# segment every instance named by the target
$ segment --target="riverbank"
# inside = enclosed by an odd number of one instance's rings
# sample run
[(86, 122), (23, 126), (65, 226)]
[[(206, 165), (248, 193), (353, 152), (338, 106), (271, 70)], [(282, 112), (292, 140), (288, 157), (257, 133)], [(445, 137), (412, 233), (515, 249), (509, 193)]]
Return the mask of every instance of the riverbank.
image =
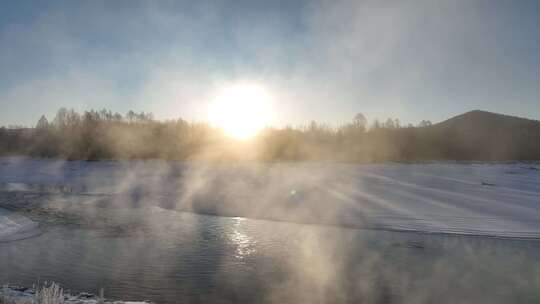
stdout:
[[(57, 287), (59, 285), (52, 284), (51, 286), (42, 288), (39, 292), (51, 293), (52, 287), (57, 288), (55, 298), (48, 298), (47, 303), (53, 304), (57, 303), (70, 304), (149, 304), (152, 302), (142, 301), (109, 301), (99, 296), (89, 293), (84, 292), (76, 294), (63, 293), (63, 290)], [(34, 288), (30, 288), (17, 286), (5, 286), (0, 289), (0, 304), (34, 304), (40, 296), (36, 296), (36, 291)]]

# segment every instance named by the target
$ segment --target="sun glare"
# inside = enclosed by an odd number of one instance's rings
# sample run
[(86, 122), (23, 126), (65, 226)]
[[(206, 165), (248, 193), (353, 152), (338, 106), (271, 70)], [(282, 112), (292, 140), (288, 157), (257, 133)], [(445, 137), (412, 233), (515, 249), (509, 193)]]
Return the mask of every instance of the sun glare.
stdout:
[(229, 135), (235, 138), (243, 140), (251, 138), (270, 123), (271, 116), (270, 97), (266, 90), (261, 86), (250, 84), (239, 84), (225, 87), (218, 93), (215, 99), (210, 106), (209, 115), (210, 122), (214, 125), (220, 128)]

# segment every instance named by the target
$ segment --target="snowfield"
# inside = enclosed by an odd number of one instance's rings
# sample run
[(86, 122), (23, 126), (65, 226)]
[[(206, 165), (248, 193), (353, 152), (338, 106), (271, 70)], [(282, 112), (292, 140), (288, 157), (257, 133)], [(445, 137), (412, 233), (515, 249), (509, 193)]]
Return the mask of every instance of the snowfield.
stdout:
[[(540, 165), (525, 163), (492, 164), (480, 163), (373, 164), (367, 165), (320, 163), (217, 165), (156, 161), (108, 161), (96, 162), (48, 160), (21, 158), (0, 158), (0, 191), (34, 192), (58, 195), (66, 202), (91, 204), (96, 201), (132, 208), (149, 206), (216, 215), (237, 216), (304, 223), (337, 225), (345, 227), (516, 238), (540, 238)], [(0, 239), (36, 228), (33, 222), (0, 209)]]

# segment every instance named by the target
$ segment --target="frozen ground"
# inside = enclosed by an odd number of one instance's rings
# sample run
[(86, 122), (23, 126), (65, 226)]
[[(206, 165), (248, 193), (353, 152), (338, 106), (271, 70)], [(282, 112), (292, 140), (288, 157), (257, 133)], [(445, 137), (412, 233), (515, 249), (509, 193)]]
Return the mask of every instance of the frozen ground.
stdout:
[[(21, 158), (0, 158), (0, 191), (45, 193), (66, 204), (81, 204), (87, 206), (96, 204), (137, 208), (150, 206), (217, 215), (238, 216), (315, 224), (326, 224), (363, 228), (519, 238), (540, 238), (540, 168), (539, 164), (513, 163), (506, 164), (452, 163), (355, 165), (319, 163), (226, 165), (208, 165), (158, 161), (94, 162), (70, 162)], [(34, 227), (25, 217), (15, 218), (0, 209), (0, 238)]]

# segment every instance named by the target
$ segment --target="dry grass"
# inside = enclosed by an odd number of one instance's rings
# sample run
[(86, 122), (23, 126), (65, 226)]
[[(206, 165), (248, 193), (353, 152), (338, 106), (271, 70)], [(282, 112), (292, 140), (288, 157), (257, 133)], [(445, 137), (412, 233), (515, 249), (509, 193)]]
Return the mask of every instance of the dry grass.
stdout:
[[(0, 287), (0, 304), (64, 304), (68, 298), (67, 303), (79, 303), (79, 299), (74, 299), (68, 294), (66, 298), (63, 288), (60, 285), (54, 282), (49, 283), (45, 282), (44, 284), (35, 288), (36, 292), (33, 294), (28, 292), (24, 298), (10, 296), (9, 287), (6, 285)], [(98, 296), (93, 299), (94, 303), (98, 304), (113, 303), (105, 301), (104, 292), (103, 288), (101, 288)]]
[(42, 287), (37, 289), (35, 294), (33, 298), (23, 299), (12, 299), (6, 295), (6, 292), (3, 293), (2, 297), (0, 297), (0, 304), (64, 304), (64, 296), (63, 289), (57, 284), (53, 282), (47, 285), (47, 281)]
[(52, 282), (48, 287), (46, 282), (45, 285), (37, 290), (35, 296), (35, 304), (64, 304), (64, 296), (63, 289), (56, 283)]

